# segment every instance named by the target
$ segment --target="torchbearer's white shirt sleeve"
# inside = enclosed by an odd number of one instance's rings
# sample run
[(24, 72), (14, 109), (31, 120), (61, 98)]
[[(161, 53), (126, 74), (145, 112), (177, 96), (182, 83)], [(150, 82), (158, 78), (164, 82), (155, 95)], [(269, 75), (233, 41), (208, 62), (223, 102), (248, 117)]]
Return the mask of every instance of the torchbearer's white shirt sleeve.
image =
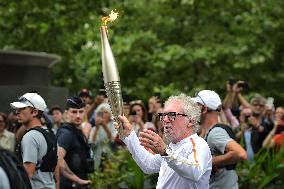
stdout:
[[(156, 188), (161, 189), (170, 189), (174, 188), (183, 189), (187, 189), (191, 188), (198, 189), (209, 189), (209, 180), (211, 172), (212, 166), (212, 158), (210, 150), (205, 140), (200, 137), (196, 134), (190, 136), (186, 138), (175, 144), (171, 143), (168, 148), (167, 152), (169, 156), (154, 155), (150, 153), (142, 146), (141, 146), (137, 136), (132, 133), (124, 140), (128, 148), (134, 159), (142, 170), (146, 173), (154, 173), (159, 171), (159, 175), (158, 182)], [(195, 153), (194, 150), (194, 145), (195, 147)]]
[(154, 155), (149, 152), (142, 146), (141, 146), (138, 138), (135, 132), (136, 131), (132, 131), (128, 137), (127, 137), (123, 140), (132, 156), (135, 161), (142, 170), (143, 172), (147, 174), (158, 173), (160, 169), (162, 161), (163, 161), (162, 157), (159, 155)]

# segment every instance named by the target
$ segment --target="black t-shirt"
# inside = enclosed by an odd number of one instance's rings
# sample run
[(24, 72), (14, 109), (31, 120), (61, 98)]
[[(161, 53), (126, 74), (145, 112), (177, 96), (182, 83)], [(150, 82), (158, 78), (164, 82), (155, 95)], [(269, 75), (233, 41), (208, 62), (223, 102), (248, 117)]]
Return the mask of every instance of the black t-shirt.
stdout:
[[(72, 171), (74, 173), (82, 179), (87, 179), (87, 168), (86, 159), (88, 158), (89, 154), (89, 149), (86, 138), (85, 137), (81, 130), (77, 129), (75, 126), (68, 123), (64, 123), (58, 130), (56, 134), (58, 146), (64, 148), (66, 152), (66, 154), (64, 158), (67, 164)], [(67, 181), (67, 179), (62, 176), (61, 182), (69, 182), (71, 181)]]

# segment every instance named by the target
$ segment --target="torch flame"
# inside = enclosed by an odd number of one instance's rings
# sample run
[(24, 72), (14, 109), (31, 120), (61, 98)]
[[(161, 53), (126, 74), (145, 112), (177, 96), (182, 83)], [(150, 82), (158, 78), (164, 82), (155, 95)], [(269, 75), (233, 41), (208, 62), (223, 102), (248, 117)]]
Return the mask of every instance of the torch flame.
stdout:
[(102, 21), (106, 27), (107, 22), (110, 22), (108, 21), (112, 22), (117, 18), (119, 14), (118, 13), (113, 11), (112, 9), (111, 12), (109, 15), (102, 18)]

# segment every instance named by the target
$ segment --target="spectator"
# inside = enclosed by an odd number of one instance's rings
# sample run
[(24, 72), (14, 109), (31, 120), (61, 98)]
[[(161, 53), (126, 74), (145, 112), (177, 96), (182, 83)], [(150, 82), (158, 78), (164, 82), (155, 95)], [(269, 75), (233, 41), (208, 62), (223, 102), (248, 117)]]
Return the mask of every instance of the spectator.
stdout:
[(212, 156), (212, 171), (210, 179), (210, 189), (219, 188), (234, 189), (238, 188), (238, 177), (235, 168), (237, 162), (247, 159), (246, 151), (234, 140), (234, 134), (231, 128), (226, 125), (218, 124), (218, 115), (222, 107), (221, 100), (219, 96), (216, 92), (209, 90), (203, 90), (196, 94), (195, 98), (192, 99), (200, 105), (202, 113), (202, 119), (201, 126), (205, 131), (205, 138), (210, 148)]
[(157, 116), (157, 112), (161, 107), (162, 109), (162, 104), (161, 100), (160, 93), (156, 93), (155, 95), (149, 98), (148, 103), (148, 114), (149, 122), (150, 120), (153, 124), (156, 120)]
[(95, 126), (96, 114), (95, 110), (100, 104), (105, 102), (106, 104), (107, 102), (107, 97), (105, 89), (99, 89), (99, 91), (96, 97), (95, 98), (94, 102), (89, 109), (87, 113), (87, 116), (91, 125), (94, 126)]
[(14, 152), (15, 148), (15, 134), (11, 132), (6, 129), (7, 125), (7, 117), (5, 113), (0, 112), (0, 147), (2, 147), (4, 149), (11, 150), (9, 151)]
[(7, 123), (7, 129), (11, 132), (16, 133), (18, 129), (19, 129), (21, 125), (18, 123), (15, 111), (13, 111), (8, 114)]
[(282, 107), (278, 107), (275, 112), (275, 120), (274, 127), (267, 136), (263, 143), (263, 147), (265, 148), (269, 148), (276, 147), (277, 151), (278, 150), (283, 146), (284, 142), (284, 108)]
[(124, 116), (128, 117), (130, 112), (130, 106), (129, 102), (130, 104), (129, 97), (128, 95), (124, 95), (122, 96), (123, 100), (123, 112)]
[[(36, 93), (26, 93), (18, 99), (18, 101), (10, 104), (12, 108), (16, 110), (16, 113), (19, 124), (20, 122), (26, 128), (28, 132), (24, 135), (21, 141), (21, 152), (23, 164), (26, 171), (30, 179), (31, 183), (33, 189), (44, 188), (48, 189), (48, 188), (52, 189), (56, 188), (54, 176), (55, 172), (55, 167), (57, 163), (56, 148), (57, 147), (55, 137), (52, 131), (46, 127), (42, 125), (41, 120), (43, 113), (46, 108), (46, 105), (44, 100), (41, 96)], [(47, 135), (51, 136), (46, 138), (46, 134)]]
[[(199, 126), (198, 122), (200, 118), (200, 108), (188, 97), (183, 94), (176, 96), (171, 96), (165, 104), (164, 112), (159, 114), (159, 118), (163, 123), (165, 136), (172, 142), (167, 146), (158, 134), (150, 130), (146, 129), (140, 132), (140, 137), (138, 138), (130, 123), (125, 116), (121, 116), (119, 117), (124, 126), (124, 136), (127, 136), (124, 140), (125, 143), (132, 156), (141, 169), (148, 174), (159, 172), (158, 182), (156, 188), (175, 188), (184, 189), (193, 188), (208, 189), (210, 176), (212, 159), (209, 148), (206, 142), (195, 133)], [(154, 155), (148, 152), (141, 144), (149, 148), (157, 154)]]
[(252, 162), (254, 158), (254, 154), (255, 154), (253, 150), (255, 144), (252, 140), (252, 130), (253, 128), (249, 121), (250, 117), (252, 117), (252, 112), (250, 108), (243, 108), (241, 111), (239, 119), (240, 123), (240, 129), (237, 133), (236, 135), (237, 141), (240, 141), (243, 137), (244, 146), (246, 150), (248, 159), (251, 163)]
[(94, 102), (91, 91), (85, 88), (80, 91), (78, 96), (80, 97), (85, 104), (86, 118), (86, 119), (90, 119), (89, 118), (93, 112), (94, 108), (93, 110), (95, 104), (94, 103)]
[(58, 128), (59, 128), (63, 121), (63, 113), (62, 109), (58, 106), (54, 106), (50, 109), (49, 113), (52, 117), (53, 120), (53, 124), (52, 128), (55, 134), (56, 134)]
[(79, 92), (79, 96), (85, 104), (85, 111), (83, 121), (81, 125), (82, 132), (83, 132), (87, 139), (89, 139), (89, 137), (91, 130), (92, 126), (89, 121), (88, 116), (91, 112), (92, 111), (93, 111), (92, 107), (94, 103), (93, 101), (92, 94), (88, 89), (82, 89), (80, 93)]
[(133, 128), (137, 135), (140, 134), (138, 133), (144, 129), (150, 129), (154, 131), (155, 131), (155, 127), (153, 123), (148, 121), (147, 115), (147, 111), (142, 101), (140, 100), (130, 101), (130, 112), (129, 119), (131, 123)]
[(224, 113), (227, 119), (233, 130), (235, 130), (238, 128), (239, 124), (237, 117), (239, 117), (240, 107), (243, 108), (248, 108), (251, 106), (250, 105), (242, 95), (243, 87), (245, 82), (243, 81), (239, 81), (235, 82), (231, 80), (229, 82), (228, 80), (226, 87), (227, 93), (225, 98), (224, 99), (223, 103), (224, 109)]
[(251, 100), (250, 102), (251, 106), (250, 106), (252, 111), (252, 115), (249, 119), (249, 123), (251, 126), (252, 127), (251, 136), (252, 145), (254, 153), (255, 155), (262, 147), (262, 145), (264, 140), (268, 134), (272, 129), (273, 128), (273, 124), (269, 124), (269, 123), (265, 121), (265, 117), (263, 116), (265, 111), (265, 109), (266, 99), (260, 95), (259, 94), (255, 94)]
[(227, 92), (225, 99), (224, 97), (224, 108), (230, 108), (234, 116), (238, 117), (240, 112), (240, 106), (245, 107), (249, 107), (250, 105), (242, 95), (242, 93), (243, 91), (248, 89), (248, 84), (244, 81), (238, 80), (240, 81), (235, 81), (231, 79), (227, 82), (226, 88)]
[(92, 128), (91, 135), (90, 133), (89, 143), (93, 143), (94, 145), (94, 153), (96, 165), (95, 164), (96, 168), (98, 168), (101, 162), (101, 158), (103, 153), (106, 153), (110, 146), (114, 145), (114, 141), (117, 136), (117, 132), (115, 128), (113, 123), (111, 110), (109, 104), (105, 103), (102, 103), (97, 107), (96, 112), (96, 126)]

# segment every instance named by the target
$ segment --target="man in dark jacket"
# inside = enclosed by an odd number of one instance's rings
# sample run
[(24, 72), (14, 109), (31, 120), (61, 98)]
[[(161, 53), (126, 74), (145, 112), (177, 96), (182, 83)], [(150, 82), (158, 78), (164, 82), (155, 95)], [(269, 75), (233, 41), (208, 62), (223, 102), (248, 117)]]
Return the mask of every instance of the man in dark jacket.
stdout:
[(66, 105), (66, 110), (67, 122), (62, 124), (62, 125), (58, 130), (56, 135), (58, 143), (58, 148), (59, 164), (61, 173), (60, 186), (61, 189), (78, 188), (82, 186), (90, 184), (91, 181), (87, 179), (88, 167), (87, 163), (89, 156), (89, 148), (87, 140), (81, 130), (81, 125), (85, 111), (85, 105), (83, 101), (78, 97), (74, 97), (67, 100)]

